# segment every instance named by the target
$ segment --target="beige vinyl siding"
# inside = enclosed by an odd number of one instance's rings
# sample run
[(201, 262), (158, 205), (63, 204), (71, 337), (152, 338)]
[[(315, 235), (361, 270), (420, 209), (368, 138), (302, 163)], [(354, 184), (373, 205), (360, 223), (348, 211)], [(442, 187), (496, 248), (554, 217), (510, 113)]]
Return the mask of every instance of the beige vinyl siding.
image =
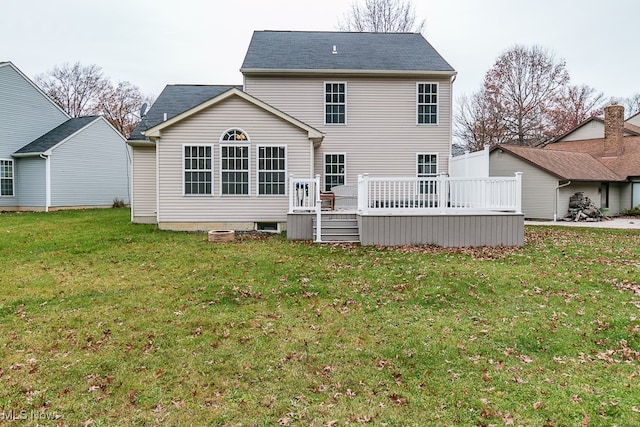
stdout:
[(132, 181), (133, 185), (132, 196), (132, 218), (133, 222), (156, 222), (156, 154), (155, 147), (133, 147), (132, 152)]
[[(221, 223), (286, 222), (289, 201), (288, 194), (282, 195), (257, 196), (256, 166), (258, 145), (277, 145), (286, 146), (287, 160), (287, 174), (306, 178), (312, 173), (309, 166), (312, 158), (312, 144), (308, 138), (307, 132), (238, 97), (232, 97), (189, 117), (178, 123), (163, 130), (158, 144), (159, 186), (159, 223)], [(250, 142), (250, 194), (239, 196), (220, 195), (221, 182), (220, 167), (220, 138), (225, 131), (235, 128), (242, 130), (248, 135)], [(213, 144), (213, 195), (183, 195), (183, 145)]]
[(589, 139), (604, 138), (604, 123), (597, 121), (593, 120), (588, 123), (575, 130), (569, 134), (559, 140), (559, 142), (564, 141), (571, 141)]
[[(556, 190), (559, 181), (558, 178), (528, 163), (521, 160), (506, 152), (499, 150), (494, 150), (490, 156), (490, 176), (512, 176), (516, 172), (522, 172), (522, 210), (525, 218), (540, 219), (554, 219), (554, 210)], [(558, 211), (561, 212), (566, 212), (566, 206)]]
[[(315, 156), (314, 173), (322, 175), (324, 153), (347, 153), (346, 166), (347, 173), (346, 184), (356, 184), (358, 174), (368, 173), (372, 176), (416, 176), (416, 153), (439, 153), (439, 172), (447, 172), (451, 137), (451, 85), (449, 79), (421, 77), (417, 78), (349, 77), (324, 76), (299, 78), (263, 77), (246, 76), (245, 81), (245, 91), (325, 133), (325, 137)], [(324, 125), (324, 82), (346, 82), (347, 117), (345, 125)], [(417, 82), (438, 82), (438, 125), (418, 125), (416, 106)]]

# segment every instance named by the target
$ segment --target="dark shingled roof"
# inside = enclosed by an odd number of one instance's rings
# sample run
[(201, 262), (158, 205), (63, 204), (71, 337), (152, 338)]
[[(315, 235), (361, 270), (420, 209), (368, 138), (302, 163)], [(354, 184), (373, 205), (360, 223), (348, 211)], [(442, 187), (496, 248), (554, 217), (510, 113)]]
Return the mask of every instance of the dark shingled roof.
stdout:
[(89, 124), (99, 118), (99, 116), (85, 116), (87, 117), (72, 118), (63, 123), (15, 152), (14, 154), (38, 154), (43, 153), (50, 149)]
[[(455, 75), (454, 70), (426, 40), (420, 33), (374, 33), (352, 32), (306, 32), (284, 31), (255, 31), (251, 41), (241, 69), (243, 73), (273, 70), (323, 70), (332, 71), (349, 70), (372, 71), (411, 71), (422, 72), (429, 71), (448, 72)], [(335, 45), (337, 54), (331, 53)]]
[(146, 130), (164, 121), (164, 113), (167, 113), (167, 120), (172, 118), (235, 87), (241, 90), (243, 86), (221, 85), (167, 85), (160, 94), (142, 120), (130, 135), (129, 141), (143, 140), (147, 139), (141, 134)]

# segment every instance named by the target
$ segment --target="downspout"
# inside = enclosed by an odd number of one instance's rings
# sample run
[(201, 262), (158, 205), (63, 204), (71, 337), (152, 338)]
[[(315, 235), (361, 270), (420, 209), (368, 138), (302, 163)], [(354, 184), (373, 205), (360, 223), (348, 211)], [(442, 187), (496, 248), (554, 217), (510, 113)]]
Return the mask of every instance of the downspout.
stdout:
[(42, 152), (39, 156), (45, 160), (45, 212), (49, 212), (49, 208), (51, 204), (51, 181), (50, 176), (51, 172), (50, 167), (50, 157)]
[(557, 220), (557, 209), (559, 194), (559, 189), (570, 185), (572, 181), (568, 181), (567, 183), (556, 186), (555, 190), (556, 192), (555, 197), (554, 210), (554, 214), (553, 221), (556, 222)]

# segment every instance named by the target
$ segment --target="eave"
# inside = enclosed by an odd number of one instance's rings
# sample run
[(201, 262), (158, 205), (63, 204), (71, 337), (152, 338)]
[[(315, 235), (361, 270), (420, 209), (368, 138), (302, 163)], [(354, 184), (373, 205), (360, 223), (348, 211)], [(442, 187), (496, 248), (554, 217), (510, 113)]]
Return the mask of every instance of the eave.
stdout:
[(237, 89), (233, 88), (213, 98), (174, 117), (151, 128), (142, 133), (147, 139), (161, 138), (162, 130), (179, 122), (186, 118), (217, 104), (232, 96), (236, 96), (274, 115), (307, 132), (308, 137), (317, 149), (324, 137), (323, 133), (293, 117), (246, 93)]
[(269, 69), (241, 68), (240, 72), (245, 75), (260, 75), (264, 76), (271, 75), (313, 75), (311, 76), (324, 75), (355, 76), (372, 76), (395, 77), (407, 77), (412, 76), (429, 77), (452, 77), (458, 74), (456, 71), (438, 71), (416, 70), (371, 70), (349, 69)]

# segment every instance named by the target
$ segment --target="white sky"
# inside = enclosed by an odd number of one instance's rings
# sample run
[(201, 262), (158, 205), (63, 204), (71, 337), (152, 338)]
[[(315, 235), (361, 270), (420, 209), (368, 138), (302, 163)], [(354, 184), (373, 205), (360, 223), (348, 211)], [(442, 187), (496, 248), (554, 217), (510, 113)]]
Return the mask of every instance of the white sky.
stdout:
[[(143, 93), (157, 96), (166, 84), (184, 83), (203, 84), (242, 84), (240, 69), (253, 30), (336, 30), (338, 20), (350, 8), (351, 0), (74, 0), (2, 0), (0, 19), (0, 61), (11, 61), (29, 77), (49, 71), (56, 65), (79, 62), (84, 65), (97, 64), (113, 82), (128, 81), (140, 87)], [(470, 94), (480, 88), (484, 75), (500, 54), (515, 44), (540, 45), (551, 50), (557, 57), (565, 60), (574, 84), (587, 84), (608, 96), (627, 97), (640, 92), (640, 56), (637, 33), (640, 5), (639, 0), (414, 0), (417, 17), (427, 19), (425, 37), (458, 72), (453, 95)]]

